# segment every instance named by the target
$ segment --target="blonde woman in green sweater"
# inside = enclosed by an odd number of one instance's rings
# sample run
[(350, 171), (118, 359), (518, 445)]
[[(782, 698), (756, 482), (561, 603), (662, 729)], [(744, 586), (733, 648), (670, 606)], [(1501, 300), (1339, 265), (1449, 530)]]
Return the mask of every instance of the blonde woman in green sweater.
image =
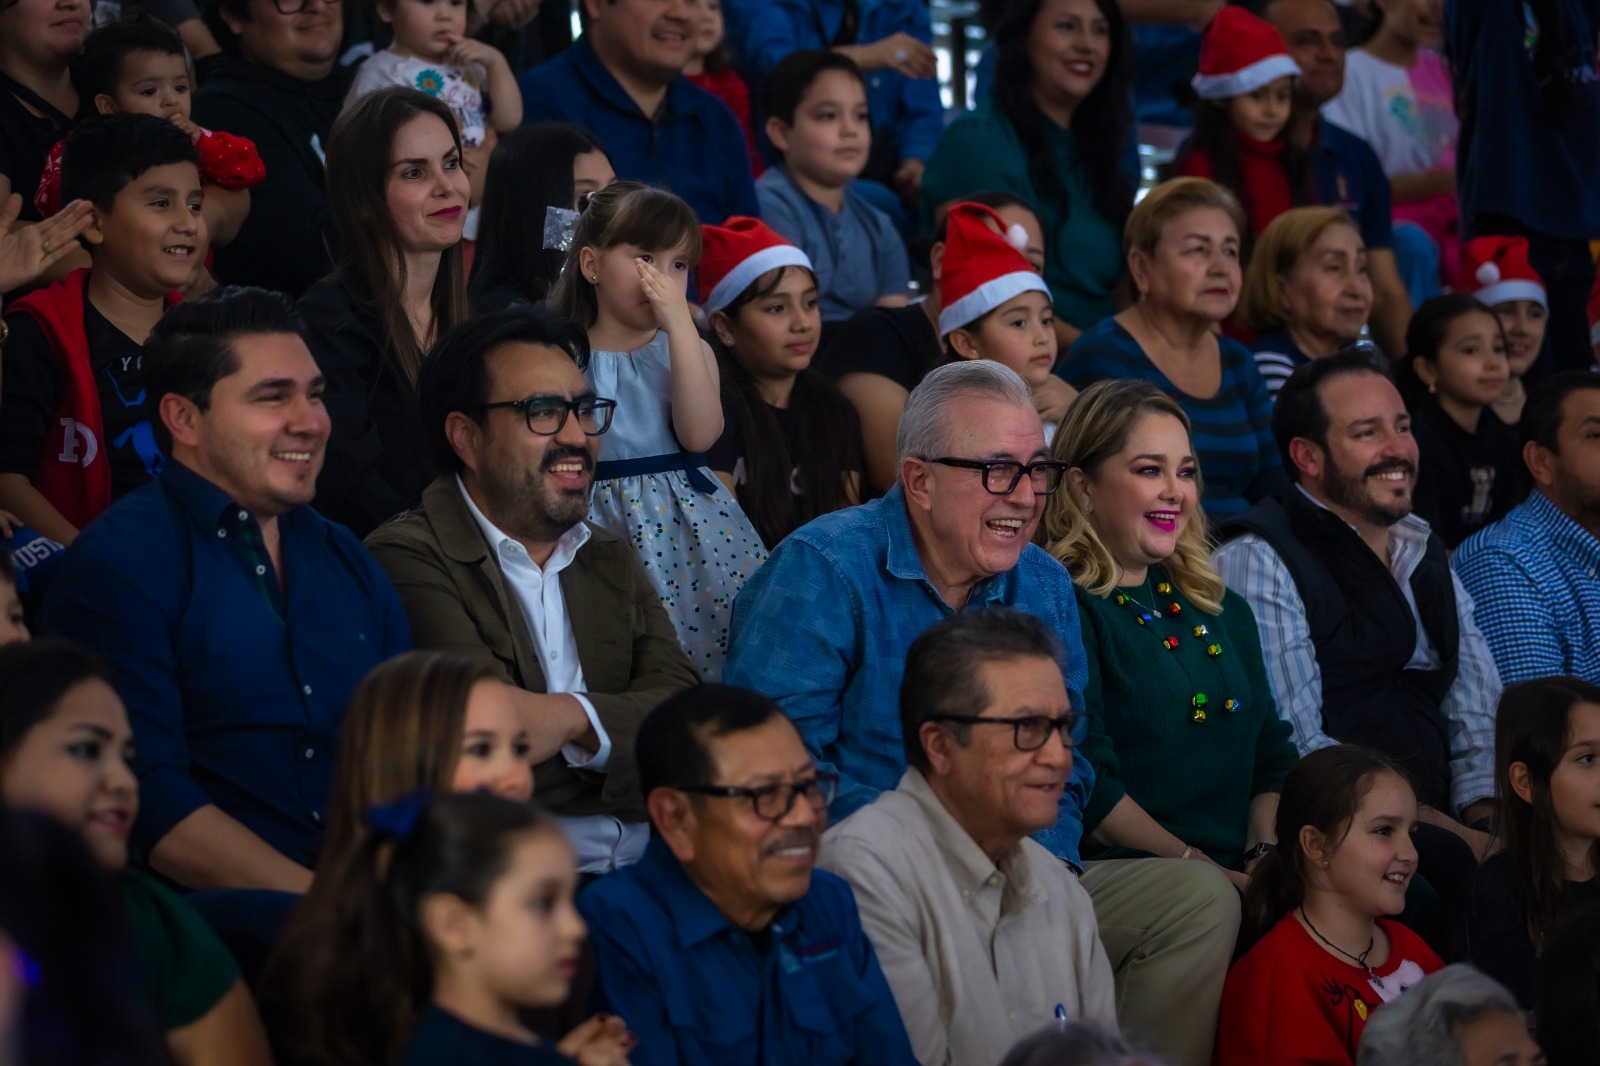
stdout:
[(1255, 861), (1271, 846), (1280, 783), (1297, 758), (1289, 726), (1279, 718), (1265, 671), (1256, 621), (1246, 601), (1228, 590), (1210, 563), (1205, 517), (1200, 507), (1201, 475), (1183, 408), (1154, 385), (1135, 380), (1110, 380), (1091, 385), (1073, 402), (1055, 438), (1051, 458), (1068, 464), (1067, 489), (1049, 498), (1040, 529), (1040, 541), (1073, 575), (1089, 671), (1087, 735), (1077, 754), (1093, 763), (1097, 782), (1084, 814), (1086, 854), (1097, 845), (1100, 858), (1148, 855), (1216, 862), (1242, 890)]

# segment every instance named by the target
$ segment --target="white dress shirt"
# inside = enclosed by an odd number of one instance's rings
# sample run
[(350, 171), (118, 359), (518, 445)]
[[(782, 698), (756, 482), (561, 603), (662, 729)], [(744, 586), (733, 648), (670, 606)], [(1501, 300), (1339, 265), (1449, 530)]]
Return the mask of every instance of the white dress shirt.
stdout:
[[(520, 607), (546, 680), (546, 692), (572, 695), (582, 707), (599, 741), (594, 753), (567, 743), (560, 752), (567, 765), (600, 774), (607, 770), (612, 749), (611, 740), (591, 702), (582, 693), (586, 686), (576, 640), (566, 608), (559, 576), (592, 535), (587, 525), (581, 521), (561, 535), (551, 556), (542, 567), (535, 563), (521, 544), (494, 525), (480, 510), (458, 476), (456, 481), (469, 510), (478, 525)], [(558, 816), (575, 846), (580, 873), (603, 873), (638, 860), (650, 835), (647, 823), (625, 823), (608, 814), (577, 817)]]

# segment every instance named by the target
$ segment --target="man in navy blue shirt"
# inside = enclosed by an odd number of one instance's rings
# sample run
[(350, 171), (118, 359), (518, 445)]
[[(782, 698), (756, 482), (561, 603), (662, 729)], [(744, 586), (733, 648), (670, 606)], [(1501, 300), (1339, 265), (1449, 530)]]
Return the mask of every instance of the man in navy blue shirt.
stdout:
[(632, 1062), (681, 1066), (913, 1066), (916, 1061), (890, 988), (862, 926), (852, 891), (841, 878), (814, 868), (837, 776), (817, 769), (797, 731), (776, 704), (752, 690), (707, 684), (670, 697), (647, 716), (637, 735), (638, 771), (655, 833), (640, 862), (598, 879), (578, 899), (598, 959), (598, 997), (640, 1037)]
[(301, 336), (304, 326), (288, 298), (256, 289), (227, 289), (170, 311), (146, 343), (147, 386), (159, 400), (158, 444), (170, 458), (158, 479), (121, 499), (82, 532), (49, 585), (41, 631), (72, 638), (99, 652), (113, 665), (134, 732), (142, 804), (132, 837), (133, 853), (172, 880), (190, 889), (249, 888), (304, 892), (326, 821), (338, 730), (346, 701), (367, 670), (410, 646), (406, 619), (394, 587), (353, 534), (309, 509), (331, 426), (321, 400), (324, 380)]
[(1376, 341), (1392, 359), (1405, 353), (1405, 334), (1413, 307), (1394, 252), (1391, 184), (1371, 146), (1358, 136), (1324, 119), (1318, 109), (1341, 93), (1346, 70), (1342, 25), (1332, 0), (1259, 0), (1257, 12), (1279, 30), (1302, 73), (1295, 83), (1299, 116), (1291, 121), (1290, 136), (1311, 150), (1314, 191), (1319, 204), (1341, 208), (1353, 218), (1367, 247), (1367, 261), (1375, 298), (1370, 324)]
[(699, 6), (691, 0), (583, 0), (587, 31), (571, 48), (520, 76), (525, 122), (556, 120), (574, 123), (594, 133), (606, 147), (618, 177), (666, 187), (687, 201), (704, 224), (720, 224), (731, 215), (760, 216), (744, 136), (731, 110), (720, 100), (681, 77), (699, 21)]

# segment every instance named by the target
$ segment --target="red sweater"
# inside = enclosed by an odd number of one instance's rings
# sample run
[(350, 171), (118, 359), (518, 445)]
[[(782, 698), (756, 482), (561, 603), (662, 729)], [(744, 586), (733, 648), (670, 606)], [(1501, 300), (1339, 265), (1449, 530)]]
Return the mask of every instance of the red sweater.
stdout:
[(1223, 992), (1214, 1066), (1351, 1066), (1369, 1014), (1445, 964), (1414, 932), (1394, 921), (1379, 919), (1393, 946), (1387, 963), (1374, 969), (1386, 987), (1373, 986), (1363, 969), (1326, 952), (1291, 912), (1229, 970)]
[(733, 112), (745, 137), (751, 168), (752, 177), (759, 177), (766, 168), (756, 146), (753, 129), (749, 89), (742, 77), (731, 68), (718, 73), (705, 72), (695, 75), (684, 75), (694, 84), (722, 100)]
[[(1282, 136), (1269, 142), (1258, 141), (1241, 133), (1236, 133), (1244, 198), (1248, 201), (1252, 233), (1259, 236), (1271, 221), (1294, 206), (1294, 198), (1283, 160), (1285, 141)], [(1178, 164), (1179, 175), (1214, 179), (1214, 168), (1204, 149), (1195, 149)]]

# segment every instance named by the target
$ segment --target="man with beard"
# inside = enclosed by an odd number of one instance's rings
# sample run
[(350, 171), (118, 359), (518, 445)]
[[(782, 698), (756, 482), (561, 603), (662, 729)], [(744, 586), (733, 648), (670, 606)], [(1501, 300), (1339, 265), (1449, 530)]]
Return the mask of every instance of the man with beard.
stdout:
[(694, 682), (695, 674), (632, 546), (585, 522), (600, 437), (609, 426), (613, 401), (595, 396), (581, 373), (590, 351), (584, 331), (542, 304), (478, 317), (449, 332), (421, 367), (418, 398), (440, 475), (424, 492), (421, 506), (372, 532), (366, 543), (399, 590), (418, 647), (457, 652), (491, 664), (500, 678), (520, 689), (521, 710), (530, 733), (538, 799), (560, 816), (577, 849), (580, 871), (596, 875), (638, 859), (649, 837), (634, 758), (634, 738), (644, 715), (664, 698)]
[(1366, 353), (1349, 351), (1297, 368), (1279, 392), (1272, 428), (1294, 488), (1222, 526), (1214, 562), (1230, 588), (1247, 599), (1256, 617), (1273, 694), (1302, 754), (1337, 743), (1355, 743), (1384, 752), (1407, 769), (1422, 803), (1421, 871), (1442, 894), (1453, 891), (1472, 864), (1451, 833), (1482, 858), (1490, 842), (1488, 834), (1468, 825), (1484, 824), (1492, 809), (1495, 711), (1502, 686), (1489, 648), (1473, 617), (1472, 600), (1451, 572), (1443, 543), (1411, 509), (1418, 453), (1406, 407), (1392, 382)]
[[(287, 297), (251, 289), (226, 291), (173, 308), (156, 326), (144, 348), (147, 388), (158, 410), (157, 443), (168, 458), (157, 479), (123, 497), (79, 535), (49, 585), (40, 631), (77, 640), (110, 662), (133, 730), (140, 797), (130, 843), (134, 857), (187, 889), (250, 888), (303, 893), (310, 881), (326, 822), (340, 724), (348, 698), (369, 669), (409, 647), (406, 620), (394, 589), (354, 535), (310, 509), (331, 425), (321, 402), (324, 380), (302, 337), (304, 323)], [(112, 812), (119, 831), (128, 832), (127, 812)], [(85, 730), (84, 745), (99, 742)]]
[(632, 1062), (689, 1066), (915, 1066), (913, 1053), (893, 995), (862, 924), (851, 890), (840, 878), (814, 868), (838, 775), (817, 768), (795, 728), (775, 703), (753, 691), (722, 685), (703, 685), (675, 695), (651, 712), (638, 731), (639, 774), (655, 834), (638, 864), (598, 881), (579, 897), (599, 968), (598, 998), (604, 1009), (621, 1016), (639, 1039)]

